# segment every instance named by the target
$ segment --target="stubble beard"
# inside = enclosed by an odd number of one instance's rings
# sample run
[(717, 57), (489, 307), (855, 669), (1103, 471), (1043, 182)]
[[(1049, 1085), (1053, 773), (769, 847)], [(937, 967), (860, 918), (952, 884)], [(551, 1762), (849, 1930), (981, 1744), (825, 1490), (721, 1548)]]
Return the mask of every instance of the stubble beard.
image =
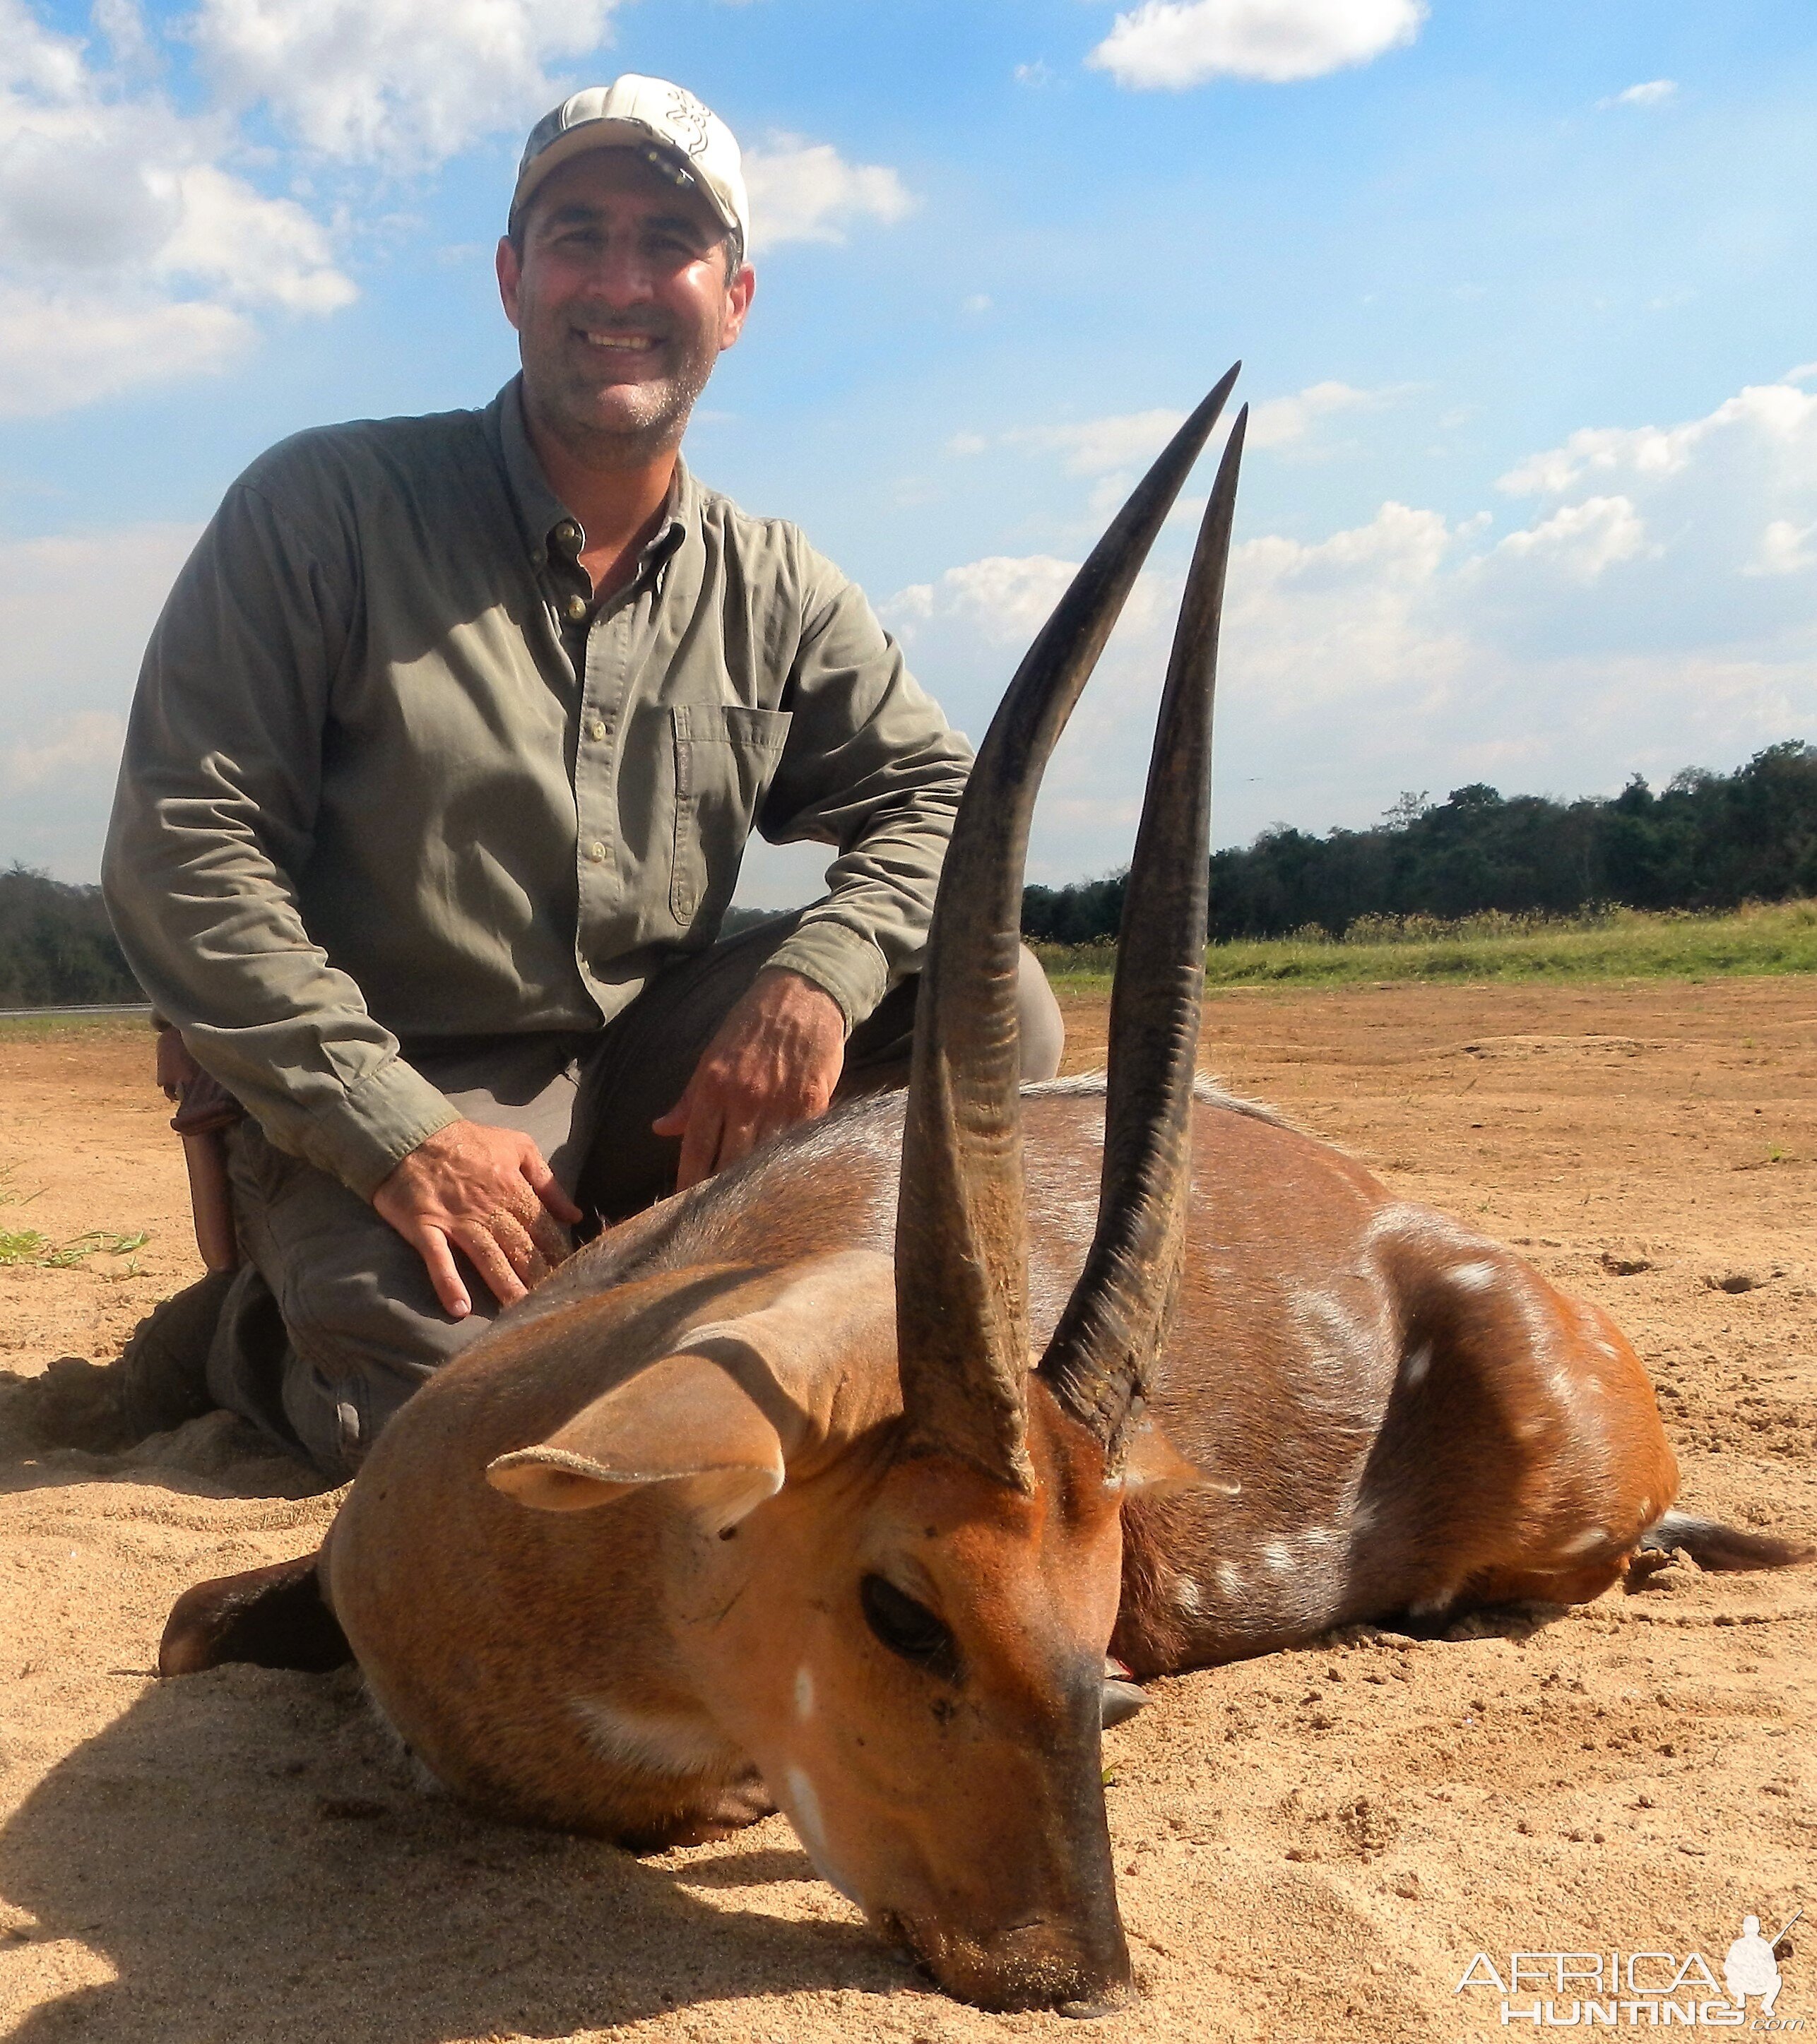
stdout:
[(638, 467), (678, 448), (693, 409), (710, 376), (718, 352), (703, 342), (681, 344), (681, 354), (672, 374), (656, 380), (609, 386), (618, 421), (606, 424), (598, 414), (599, 387), (558, 371), (545, 377), (537, 375), (529, 359), (525, 362), (526, 398), (536, 421), (587, 467), (603, 470)]

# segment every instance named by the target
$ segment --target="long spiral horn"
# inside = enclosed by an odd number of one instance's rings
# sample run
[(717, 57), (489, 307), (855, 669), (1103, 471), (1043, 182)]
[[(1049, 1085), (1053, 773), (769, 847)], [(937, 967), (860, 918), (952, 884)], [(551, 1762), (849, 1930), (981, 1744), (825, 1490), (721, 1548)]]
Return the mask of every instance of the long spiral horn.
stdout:
[(1018, 669), (981, 747), (960, 809), (941, 878), (919, 993), (900, 1180), (895, 1262), (899, 1348), (906, 1421), (904, 1452), (949, 1453), (1020, 1491), (1034, 1483), (1025, 1441), (1030, 1354), (1016, 1001), (1022, 889), (1030, 815), (1044, 767), (1151, 548), (1236, 378), (1234, 367), (1178, 431), (1076, 575)]
[(1231, 428), (1198, 540), (1170, 658), (1138, 840), (1126, 886), (1110, 1020), (1105, 1138), (1098, 1225), (1084, 1267), (1038, 1369), (1059, 1404), (1104, 1443), (1115, 1468), (1125, 1424), (1140, 1404), (1163, 1344), (1180, 1274), (1191, 1180), (1191, 1105), (1207, 931), (1211, 730), (1222, 602), (1248, 408)]

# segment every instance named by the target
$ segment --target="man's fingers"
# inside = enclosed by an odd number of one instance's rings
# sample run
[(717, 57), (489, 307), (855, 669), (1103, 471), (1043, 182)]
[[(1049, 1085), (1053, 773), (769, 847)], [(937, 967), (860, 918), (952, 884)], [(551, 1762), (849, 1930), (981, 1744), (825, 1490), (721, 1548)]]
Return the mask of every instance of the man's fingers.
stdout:
[(515, 1276), (527, 1288), (548, 1273), (549, 1262), (535, 1240), (529, 1212), (501, 1206), (488, 1216), (483, 1227)]
[[(581, 1211), (568, 1195), (540, 1153), (532, 1147), (522, 1166), (523, 1174), (542, 1206), (559, 1221), (572, 1226), (582, 1220)], [(560, 1260), (559, 1251), (555, 1260)]]
[(566, 1259), (572, 1247), (560, 1223), (548, 1209), (539, 1205), (533, 1214), (526, 1218), (525, 1224), (538, 1262), (537, 1279)]
[(753, 1120), (753, 1147), (768, 1140), (803, 1121), (814, 1120), (826, 1113), (831, 1101), (818, 1090), (788, 1103), (773, 1099), (760, 1104)]
[(426, 1227), (408, 1238), (422, 1258), (439, 1301), (445, 1312), (453, 1319), (463, 1320), (471, 1313), (472, 1304), (468, 1290), (460, 1278), (446, 1238), (439, 1229)]
[(721, 1171), (739, 1162), (749, 1155), (764, 1137), (764, 1130), (753, 1121), (742, 1120), (728, 1122), (723, 1126), (714, 1170)]
[(651, 1124), (653, 1132), (664, 1137), (677, 1138), (685, 1135), (690, 1116), (689, 1093), (685, 1093), (668, 1111)]
[(688, 1115), (678, 1167), (677, 1191), (685, 1190), (712, 1175), (722, 1145), (722, 1112), (715, 1102), (698, 1101)]
[[(525, 1296), (527, 1288), (493, 1230), (510, 1218), (501, 1212), (489, 1228), (477, 1223), (466, 1223), (457, 1228), (456, 1239), (483, 1280), (502, 1304), (509, 1304)], [(521, 1241), (520, 1258), (528, 1263), (528, 1239), (518, 1228), (514, 1231)]]

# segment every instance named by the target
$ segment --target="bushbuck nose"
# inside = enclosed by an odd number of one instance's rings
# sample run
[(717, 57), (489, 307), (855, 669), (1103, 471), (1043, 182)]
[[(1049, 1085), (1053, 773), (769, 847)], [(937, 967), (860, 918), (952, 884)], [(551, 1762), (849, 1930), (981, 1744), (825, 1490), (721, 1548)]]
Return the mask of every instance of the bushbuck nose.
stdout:
[(976, 1938), (963, 1938), (949, 1942), (930, 1962), (941, 1986), (957, 1997), (998, 2012), (1045, 2008), (1077, 2017), (1107, 2014), (1129, 2002), (1134, 1992), (1129, 1951), (1114, 1901), (1087, 1922), (1035, 1922)]

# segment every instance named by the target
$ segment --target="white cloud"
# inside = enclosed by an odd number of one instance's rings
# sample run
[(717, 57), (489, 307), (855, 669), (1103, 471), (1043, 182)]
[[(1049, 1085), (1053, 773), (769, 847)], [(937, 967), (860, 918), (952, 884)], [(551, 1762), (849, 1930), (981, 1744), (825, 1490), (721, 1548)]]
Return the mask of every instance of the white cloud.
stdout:
[(1605, 110), (1618, 106), (1653, 107), (1664, 105), (1675, 98), (1680, 89), (1674, 80), (1660, 79), (1635, 84), (1598, 102), (1599, 109)]
[[(1817, 620), (1809, 597), (1817, 567), (1817, 397), (1784, 383), (1742, 390), (1700, 419), (1662, 428), (1587, 429), (1517, 471), (1520, 488), (1546, 501), (1523, 526), (1497, 539), (1486, 514), (1453, 523), (1434, 510), (1388, 502), (1368, 521), (1310, 542), (1277, 534), (1242, 535), (1232, 557), (1222, 641), (1217, 831), (1220, 843), (1245, 840), (1282, 815), (1307, 828), (1367, 824), (1407, 786), (1445, 790), (1480, 779), (1515, 791), (1613, 792), (1637, 769), (1658, 783), (1688, 763), (1726, 767), (1787, 736), (1817, 739)], [(1171, 568), (1151, 565), (1057, 756), (1035, 831), (1032, 877), (1053, 881), (1109, 870), (1126, 858), (1180, 582), (1178, 548)], [(903, 593), (896, 613), (917, 670), (968, 727), (978, 728), (1066, 578), (1067, 563), (1043, 555), (974, 561)]]
[(93, 880), (107, 816), (125, 712), (147, 637), (177, 570), (197, 536), (193, 524), (157, 524), (0, 544), (0, 865), (17, 858), (75, 881)]
[(880, 616), (907, 643), (913, 641), (920, 626), (934, 619), (968, 627), (992, 645), (1028, 640), (1040, 627), (1074, 576), (1080, 564), (1045, 555), (1019, 557), (990, 556), (945, 571), (936, 583), (909, 586), (880, 606)]
[(1393, 391), (1361, 390), (1340, 382), (1327, 380), (1310, 386), (1295, 394), (1261, 402), (1252, 409), (1245, 445), (1257, 448), (1274, 448), (1305, 440), (1321, 420), (1348, 411), (1375, 409), (1392, 401)]
[(1817, 567), (1817, 522), (1800, 527), (1787, 518), (1770, 521), (1762, 533), (1757, 555), (1744, 571), (1753, 575), (1779, 575), (1800, 573)]
[(891, 225), (913, 212), (916, 202), (895, 171), (888, 167), (849, 163), (829, 144), (810, 144), (802, 136), (779, 133), (744, 152), (743, 165), (751, 203), (753, 247), (762, 248), (790, 241), (842, 243), (848, 228), (862, 221)]
[(1091, 52), (1087, 61), (1128, 88), (1183, 90), (1223, 75), (1280, 83), (1307, 79), (1371, 61), (1388, 50), (1414, 40), (1427, 13), (1425, 0), (1145, 0), (1132, 12), (1118, 16), (1108, 37)]
[(93, 0), (90, 15), (98, 31), (107, 40), (117, 64), (144, 67), (155, 65), (159, 59), (137, 0)]
[(1150, 461), (1183, 422), (1187, 414), (1176, 409), (1160, 408), (1081, 422), (1019, 429), (1003, 436), (1005, 444), (1061, 454), (1067, 473), (1081, 475), (1099, 475)]
[[(998, 436), (1000, 445), (1060, 455), (1065, 473), (1098, 478), (1087, 507), (1093, 519), (1106, 519), (1121, 505), (1140, 474), (1185, 420), (1184, 411), (1164, 407), (1087, 421), (1015, 429)], [(1249, 448), (1277, 448), (1309, 440), (1322, 421), (1345, 412), (1376, 409), (1396, 396), (1395, 390), (1363, 390), (1337, 381), (1324, 381), (1291, 395), (1263, 402), (1252, 408), (1247, 438)], [(949, 452), (982, 453), (989, 443), (976, 433), (960, 433), (947, 443)], [(1187, 500), (1176, 508), (1176, 517), (1202, 509), (1203, 500)]]
[(253, 331), (248, 321), (227, 306), (210, 302), (161, 298), (148, 292), (95, 290), (54, 292), (0, 283), (0, 416), (32, 416), (53, 413), (176, 377), (219, 371), (249, 345)]
[(616, 0), (459, 0), (456, 6), (425, 9), (418, 0), (202, 0), (189, 30), (202, 60), (229, 102), (244, 107), (264, 102), (278, 122), (310, 148), (330, 158), (416, 171), (435, 167), (487, 133), (526, 126), (562, 94), (545, 67), (552, 61), (582, 57), (606, 42)]
[[(81, 47), (45, 29), (15, 0), (0, 0), (0, 411), (16, 414), (60, 409), (156, 380), (218, 370), (253, 338), (243, 309), (265, 305), (303, 313), (330, 313), (354, 297), (352, 283), (335, 267), (327, 232), (294, 200), (265, 197), (218, 162), (231, 136), (214, 121), (179, 115), (157, 96), (123, 94), (117, 81), (89, 68)], [(130, 44), (138, 17), (117, 4), (105, 21), (117, 47)]]
[(1593, 497), (1578, 505), (1564, 507), (1535, 527), (1512, 532), (1500, 541), (1496, 551), (1502, 555), (1553, 564), (1572, 579), (1583, 583), (1595, 581), (1611, 565), (1634, 559), (1646, 545), (1645, 526), (1628, 498)]
[(1668, 428), (1585, 428), (1573, 433), (1561, 446), (1527, 458), (1499, 479), (1497, 487), (1511, 494), (1560, 494), (1593, 476), (1622, 476), (1655, 481), (1681, 474), (1700, 453), (1725, 445), (1730, 451), (1760, 448), (1781, 449), (1794, 471), (1817, 476), (1817, 393), (1806, 393), (1789, 382), (1746, 387), (1703, 417)]
[(90, 711), (52, 720), (48, 735), (33, 740), (16, 740), (0, 752), (0, 786), (15, 793), (54, 779), (65, 783), (71, 774), (98, 767), (111, 771), (117, 764), (125, 729), (124, 719), (116, 713)]

